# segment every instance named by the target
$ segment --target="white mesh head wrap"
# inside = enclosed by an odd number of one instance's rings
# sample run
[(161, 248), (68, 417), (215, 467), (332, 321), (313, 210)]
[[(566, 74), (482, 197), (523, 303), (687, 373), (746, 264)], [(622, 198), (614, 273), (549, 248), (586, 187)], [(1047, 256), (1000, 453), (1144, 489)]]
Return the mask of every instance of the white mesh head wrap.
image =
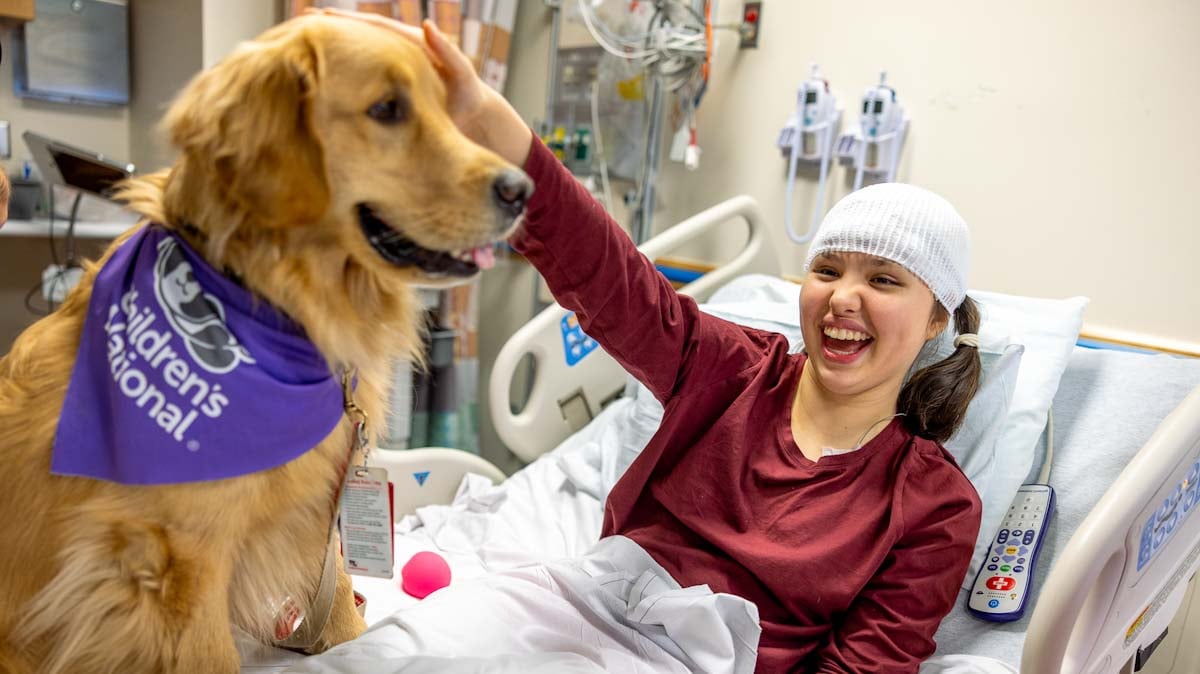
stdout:
[(936, 298), (952, 315), (966, 295), (969, 252), (969, 233), (966, 223), (949, 202), (928, 190), (902, 183), (884, 183), (869, 186), (848, 195), (836, 203), (824, 219), (810, 247), (804, 269), (806, 274), (816, 255), (827, 252), (854, 252), (870, 254), (896, 262), (920, 278), (931, 290)]

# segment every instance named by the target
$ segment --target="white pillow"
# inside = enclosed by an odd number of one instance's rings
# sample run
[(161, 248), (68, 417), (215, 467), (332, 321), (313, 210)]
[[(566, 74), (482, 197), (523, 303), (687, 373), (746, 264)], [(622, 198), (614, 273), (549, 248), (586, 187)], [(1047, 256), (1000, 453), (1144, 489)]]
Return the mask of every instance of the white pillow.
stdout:
[[(975, 483), (985, 504), (980, 533), (981, 540), (990, 541), (1020, 485), (1035, 479), (1033, 461), (1040, 438), (1046, 425), (1048, 411), (1077, 340), (1082, 323), (1082, 314), (1089, 300), (1083, 296), (1059, 300), (1024, 297), (972, 290), (967, 293), (979, 304), (981, 311), (980, 337), (1003, 335), (1024, 347), (1010, 407), (995, 447), (995, 462), (991, 477), (985, 486)], [(966, 582), (973, 581), (973, 573)]]
[[(963, 583), (970, 583), (1004, 513), (1031, 471), (1038, 440), (1046, 423), (1047, 412), (1079, 333), (1088, 299), (1080, 297), (1058, 300), (1021, 297), (983, 291), (968, 291), (981, 311), (980, 340), (984, 373), (980, 390), (969, 408), (964, 426), (945, 444), (981, 495), (983, 511), (980, 533), (970, 571)], [(794, 351), (801, 349), (799, 329), (799, 285), (772, 276), (750, 275), (736, 279), (717, 291), (703, 307), (711, 313), (733, 321), (786, 334)], [(952, 325), (919, 359), (918, 366), (946, 356), (952, 349)]]

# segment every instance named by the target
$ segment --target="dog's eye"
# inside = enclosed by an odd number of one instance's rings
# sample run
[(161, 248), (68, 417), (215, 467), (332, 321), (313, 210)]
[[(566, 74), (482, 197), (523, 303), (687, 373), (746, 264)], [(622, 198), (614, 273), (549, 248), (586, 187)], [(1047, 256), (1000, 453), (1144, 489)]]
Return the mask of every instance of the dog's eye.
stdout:
[(407, 117), (408, 110), (406, 101), (399, 98), (391, 98), (373, 103), (368, 109), (367, 113), (369, 117), (381, 123), (390, 124), (398, 123), (404, 121)]

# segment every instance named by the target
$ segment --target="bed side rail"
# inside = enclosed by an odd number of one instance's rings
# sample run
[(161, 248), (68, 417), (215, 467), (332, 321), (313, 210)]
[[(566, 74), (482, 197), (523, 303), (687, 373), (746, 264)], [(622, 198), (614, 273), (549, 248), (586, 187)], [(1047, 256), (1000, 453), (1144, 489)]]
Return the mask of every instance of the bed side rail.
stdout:
[[(564, 331), (570, 329), (572, 316), (557, 303), (544, 310), (523, 326), (508, 340), (498, 355), (489, 380), (489, 406), (494, 426), (506, 446), (523, 461), (529, 462), (554, 447), (596, 415), (604, 404), (622, 390), (626, 379), (625, 371), (603, 350), (598, 348), (568, 365), (568, 354), (571, 347), (564, 338)], [(751, 197), (743, 195), (728, 200), (683, 221), (643, 244), (638, 249), (651, 260), (676, 250), (682, 245), (735, 218), (739, 218), (746, 223), (749, 233), (746, 244), (733, 259), (685, 286), (679, 291), (702, 301), (730, 280), (747, 273), (779, 274), (779, 263), (769, 243), (762, 211)], [(529, 398), (523, 410), (517, 413), (511, 411), (510, 383), (517, 374), (522, 359), (528, 353), (535, 361), (535, 376)]]
[(1165, 419), (1084, 520), (1057, 559), (1046, 580), (1026, 634), (1020, 671), (1024, 674), (1115, 672), (1163, 632), (1183, 600), (1188, 580), (1200, 564), (1200, 476), (1200, 386)]

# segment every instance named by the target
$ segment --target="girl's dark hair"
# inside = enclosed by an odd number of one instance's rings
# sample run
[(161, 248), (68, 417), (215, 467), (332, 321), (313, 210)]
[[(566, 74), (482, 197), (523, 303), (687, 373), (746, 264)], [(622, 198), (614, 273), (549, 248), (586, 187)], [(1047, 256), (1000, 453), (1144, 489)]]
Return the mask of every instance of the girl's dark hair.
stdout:
[[(910, 431), (919, 436), (941, 442), (950, 438), (965, 418), (968, 405), (978, 389), (982, 369), (978, 349), (964, 345), (957, 347), (950, 356), (913, 374), (900, 393), (897, 405), (898, 411), (905, 414), (904, 420)], [(978, 308), (970, 297), (966, 297), (954, 314), (954, 325), (958, 334), (977, 333), (980, 321)], [(939, 303), (937, 311), (946, 312)]]

